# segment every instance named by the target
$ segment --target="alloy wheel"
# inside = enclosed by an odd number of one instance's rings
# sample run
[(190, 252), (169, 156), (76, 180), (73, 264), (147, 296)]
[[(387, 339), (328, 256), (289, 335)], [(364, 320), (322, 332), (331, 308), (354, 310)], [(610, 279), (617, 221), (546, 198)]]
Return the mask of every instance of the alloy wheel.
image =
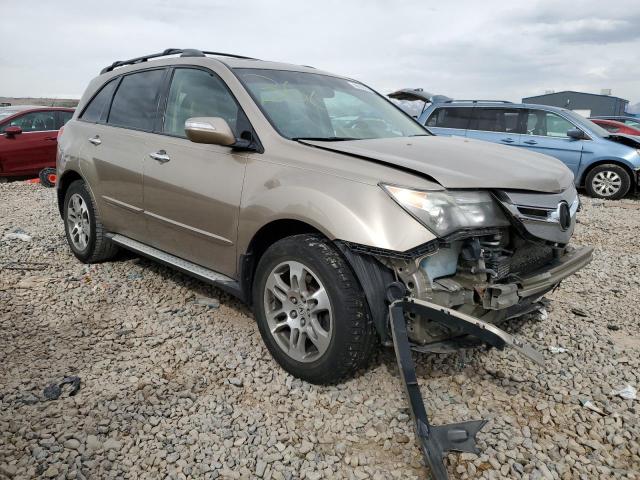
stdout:
[(67, 209), (67, 221), (69, 236), (74, 246), (77, 250), (82, 251), (86, 249), (90, 238), (90, 220), (88, 207), (81, 195), (75, 193), (70, 197)]
[(330, 344), (333, 327), (333, 315), (328, 293), (317, 275), (308, 267), (298, 261), (286, 261), (274, 267), (267, 278), (264, 293), (264, 306), (269, 331), (282, 351), (294, 360), (306, 363), (315, 361), (326, 352)]

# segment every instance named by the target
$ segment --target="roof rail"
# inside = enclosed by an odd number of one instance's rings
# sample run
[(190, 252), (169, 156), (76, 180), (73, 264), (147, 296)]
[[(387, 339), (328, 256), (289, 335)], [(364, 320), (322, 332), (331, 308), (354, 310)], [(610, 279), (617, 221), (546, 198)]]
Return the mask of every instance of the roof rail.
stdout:
[(456, 99), (448, 102), (447, 103), (465, 102), (466, 103), (496, 103), (507, 104), (511, 104), (514, 102), (503, 100), (486, 100), (478, 99), (474, 100), (470, 99)]
[(161, 52), (133, 58), (128, 60), (116, 61), (101, 70), (100, 75), (111, 71), (118, 67), (146, 62), (147, 60), (160, 57), (180, 54), (181, 57), (203, 57), (207, 55), (223, 56), (227, 57), (243, 59), (257, 60), (254, 58), (238, 55), (219, 52), (207, 51), (203, 51), (195, 49), (183, 49), (169, 48)]

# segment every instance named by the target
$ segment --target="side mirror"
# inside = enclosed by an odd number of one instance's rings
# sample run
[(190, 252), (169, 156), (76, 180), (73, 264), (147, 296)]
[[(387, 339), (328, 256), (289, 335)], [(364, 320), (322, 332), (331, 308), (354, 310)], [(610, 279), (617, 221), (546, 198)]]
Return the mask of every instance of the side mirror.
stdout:
[(570, 138), (577, 140), (588, 139), (587, 135), (581, 130), (578, 128), (572, 128), (566, 132), (566, 135)]
[(185, 125), (185, 132), (188, 139), (195, 143), (213, 144), (226, 146), (230, 146), (236, 143), (236, 138), (226, 121), (219, 117), (194, 117), (186, 120)]
[(3, 133), (5, 133), (8, 138), (10, 138), (14, 137), (14, 136), (22, 133), (22, 131), (21, 127), (17, 126), (10, 126), (5, 128)]

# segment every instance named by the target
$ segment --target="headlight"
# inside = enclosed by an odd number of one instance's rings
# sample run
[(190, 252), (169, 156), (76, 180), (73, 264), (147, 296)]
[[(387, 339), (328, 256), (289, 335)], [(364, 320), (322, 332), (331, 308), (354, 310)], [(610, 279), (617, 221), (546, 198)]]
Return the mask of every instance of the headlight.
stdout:
[(439, 236), (444, 236), (457, 230), (472, 228), (507, 226), (509, 222), (488, 191), (421, 191), (390, 185), (381, 184), (382, 188), (403, 208), (434, 233)]

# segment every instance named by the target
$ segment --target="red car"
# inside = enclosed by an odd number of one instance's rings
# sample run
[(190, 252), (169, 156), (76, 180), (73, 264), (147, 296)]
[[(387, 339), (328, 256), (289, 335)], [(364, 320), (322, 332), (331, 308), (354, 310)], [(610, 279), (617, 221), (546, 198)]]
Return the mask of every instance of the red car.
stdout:
[(0, 183), (8, 177), (39, 175), (44, 169), (55, 168), (58, 130), (72, 117), (74, 109), (68, 108), (36, 106), (20, 106), (0, 107)]
[(640, 136), (640, 129), (630, 126), (618, 121), (613, 120), (592, 118), (588, 119), (606, 130), (611, 133), (618, 133), (636, 136)]

